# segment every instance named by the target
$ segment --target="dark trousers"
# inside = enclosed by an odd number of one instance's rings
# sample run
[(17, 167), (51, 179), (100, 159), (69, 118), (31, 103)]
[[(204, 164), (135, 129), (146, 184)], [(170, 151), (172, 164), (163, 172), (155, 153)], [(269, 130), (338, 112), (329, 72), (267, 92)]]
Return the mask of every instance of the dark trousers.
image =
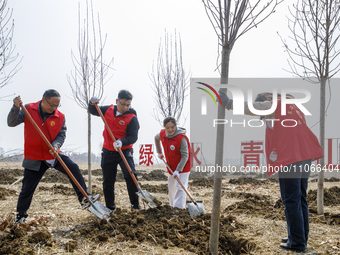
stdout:
[[(25, 168), (24, 173), (24, 177), (22, 183), (22, 188), (18, 198), (17, 209), (18, 215), (27, 217), (27, 210), (29, 209), (33, 196), (35, 190), (44, 174), (49, 167), (50, 166), (44, 162), (46, 161), (41, 161), (41, 165), (39, 171), (35, 171), (31, 170)], [(86, 187), (85, 182), (77, 164), (71, 160), (68, 156), (62, 155), (60, 153), (60, 156), (66, 165), (84, 190), (85, 192), (87, 191)], [(83, 195), (78, 188), (73, 182), (69, 176), (68, 176), (80, 202), (83, 198)], [(63, 174), (67, 174), (62, 166), (58, 161), (54, 168)]]
[(307, 200), (307, 194), (308, 180), (310, 173), (311, 160), (297, 162), (287, 166), (280, 170), (279, 175), (279, 181), (281, 198), (285, 208), (284, 210), (287, 224), (288, 236), (288, 246), (298, 251), (302, 251), (305, 250), (308, 238), (309, 230), (309, 216)]
[[(138, 191), (136, 186), (131, 176), (120, 155), (117, 151), (110, 151), (103, 148), (102, 155), (101, 164), (103, 176), (103, 190), (107, 209), (108, 208), (114, 211), (115, 207), (115, 194), (114, 190), (116, 179), (117, 171), (117, 167), (119, 163), (122, 170), (127, 186), (128, 193), (131, 204), (135, 206), (139, 205), (138, 196), (136, 193)], [(128, 163), (137, 180), (137, 175), (135, 171), (135, 167), (133, 159), (133, 149), (127, 149), (122, 151)]]

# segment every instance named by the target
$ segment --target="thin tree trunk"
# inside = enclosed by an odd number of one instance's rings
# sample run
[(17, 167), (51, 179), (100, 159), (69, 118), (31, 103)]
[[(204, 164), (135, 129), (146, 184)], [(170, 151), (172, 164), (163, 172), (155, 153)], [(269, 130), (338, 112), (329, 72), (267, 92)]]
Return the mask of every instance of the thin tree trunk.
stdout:
[[(213, 205), (212, 210), (211, 223), (211, 227), (209, 243), (209, 247), (211, 254), (216, 255), (218, 254), (219, 234), (220, 213), (221, 209), (221, 197), (222, 177), (221, 172), (216, 171), (214, 177)], [(222, 167), (223, 163), (223, 158), (224, 136), (224, 125), (217, 125), (216, 148), (215, 161), (215, 165)], [(223, 47), (222, 52), (221, 81), (220, 79), (221, 84), (228, 84), (229, 60), (230, 55), (230, 51), (227, 47)], [(218, 103), (218, 119), (225, 119), (225, 108)], [(226, 89), (221, 89), (224, 90), (226, 93)]]
[[(324, 150), (325, 134), (325, 105), (326, 83), (326, 79), (322, 78), (321, 77), (320, 88), (320, 144), (322, 148), (323, 152)], [(317, 200), (317, 211), (318, 215), (323, 215), (324, 213), (324, 172), (322, 169), (318, 175), (318, 179)], [(325, 162), (324, 158), (321, 158), (319, 163), (320, 163), (321, 168), (323, 168), (325, 164)]]
[(88, 189), (87, 189), (89, 194), (92, 194), (92, 184), (91, 167), (91, 115), (89, 111), (87, 112), (88, 114)]

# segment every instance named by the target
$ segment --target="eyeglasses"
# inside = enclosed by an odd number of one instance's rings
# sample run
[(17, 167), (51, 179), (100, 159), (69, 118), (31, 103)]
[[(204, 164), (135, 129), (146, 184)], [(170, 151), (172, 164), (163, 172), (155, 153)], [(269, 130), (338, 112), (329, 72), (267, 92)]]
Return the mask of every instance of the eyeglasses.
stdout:
[(118, 98), (118, 102), (124, 107), (130, 108), (131, 106), (131, 104), (122, 103)]
[(60, 104), (58, 105), (54, 105), (49, 102), (46, 98), (44, 98), (45, 100), (51, 107), (56, 109), (60, 107), (62, 105)]

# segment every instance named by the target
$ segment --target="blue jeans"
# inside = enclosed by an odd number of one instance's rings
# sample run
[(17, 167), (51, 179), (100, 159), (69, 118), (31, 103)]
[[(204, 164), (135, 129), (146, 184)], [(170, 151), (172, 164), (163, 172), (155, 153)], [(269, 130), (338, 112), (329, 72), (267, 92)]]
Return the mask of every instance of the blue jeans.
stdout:
[(308, 180), (310, 173), (311, 160), (306, 160), (304, 161), (296, 162), (285, 167), (279, 171), (279, 181), (281, 197), (284, 207), (288, 233), (288, 246), (297, 251), (301, 251), (305, 250), (307, 243), (309, 231), (309, 216), (307, 200), (307, 194)]
[[(33, 196), (35, 190), (44, 174), (49, 167), (43, 160), (42, 162), (39, 171), (30, 170), (25, 168), (24, 173), (24, 177), (22, 183), (22, 188), (18, 198), (17, 209), (18, 215), (26, 217), (28, 216), (27, 211), (29, 209)], [(77, 164), (74, 162), (67, 156), (59, 154), (62, 159), (73, 175), (85, 192), (87, 191), (85, 182)], [(62, 166), (58, 161), (54, 167), (54, 168), (60, 172), (67, 175), (73, 187), (76, 192), (79, 202), (82, 201), (84, 196), (68, 175)]]

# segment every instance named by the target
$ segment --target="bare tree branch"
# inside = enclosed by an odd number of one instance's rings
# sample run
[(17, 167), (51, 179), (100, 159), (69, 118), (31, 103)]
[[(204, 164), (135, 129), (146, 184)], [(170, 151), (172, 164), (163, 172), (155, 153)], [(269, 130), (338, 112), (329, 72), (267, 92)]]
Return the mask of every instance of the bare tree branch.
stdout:
[(8, 84), (14, 75), (21, 69), (20, 65), (22, 58), (19, 59), (19, 54), (14, 54), (15, 48), (13, 45), (14, 21), (12, 18), (13, 9), (7, 8), (7, 0), (2, 0), (0, 4), (0, 89)]
[[(340, 63), (339, 59), (340, 51), (338, 42), (340, 35), (340, 2), (337, 0), (301, 0), (294, 4), (292, 9), (289, 9), (288, 26), (291, 36), (288, 37), (289, 43), (280, 36), (289, 58), (288, 63), (290, 68), (289, 72), (312, 83), (320, 84), (320, 133), (319, 137), (321, 146), (324, 152), (326, 104), (325, 100), (326, 94), (326, 83), (340, 71)], [(317, 207), (318, 214), (324, 215), (323, 196), (323, 186), (324, 172), (320, 171), (318, 178)], [(320, 158), (320, 164), (323, 169), (324, 163), (324, 158)]]
[(78, 22), (79, 26), (78, 31), (78, 56), (71, 50), (71, 55), (74, 71), (67, 78), (72, 91), (73, 96), (77, 104), (82, 108), (87, 109), (88, 125), (88, 183), (89, 181), (88, 189), (91, 194), (92, 190), (91, 183), (91, 116), (88, 110), (88, 105), (91, 97), (95, 96), (100, 99), (102, 98), (104, 90), (104, 86), (112, 76), (108, 76), (112, 69), (113, 57), (106, 63), (104, 59), (104, 50), (106, 43), (107, 36), (106, 33), (103, 39), (102, 34), (99, 15), (99, 13), (96, 20), (94, 14), (92, 0), (90, 2), (90, 8), (87, 0), (86, 3), (86, 17), (81, 23), (80, 4), (78, 8)]
[(176, 30), (175, 33), (174, 38), (166, 32), (163, 41), (161, 37), (158, 52), (157, 64), (153, 64), (151, 76), (149, 75), (152, 82), (152, 88), (155, 93), (155, 100), (157, 107), (154, 112), (155, 117), (161, 124), (164, 117), (170, 116), (174, 117), (177, 121), (181, 118), (184, 102), (189, 84), (189, 74), (186, 73), (183, 66), (182, 57), (182, 48), (180, 35), (177, 36)]

